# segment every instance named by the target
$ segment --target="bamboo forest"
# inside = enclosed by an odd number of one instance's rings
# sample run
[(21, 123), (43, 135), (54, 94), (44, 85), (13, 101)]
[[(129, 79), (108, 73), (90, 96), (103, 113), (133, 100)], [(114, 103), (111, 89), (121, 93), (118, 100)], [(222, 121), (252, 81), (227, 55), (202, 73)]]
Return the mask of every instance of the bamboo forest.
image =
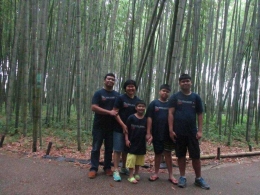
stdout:
[(172, 89), (171, 94), (179, 91), (178, 77), (184, 72), (192, 76), (192, 90), (201, 96), (204, 105), (203, 138), (208, 139), (213, 139), (224, 142), (229, 145), (236, 139), (249, 145), (258, 144), (259, 140), (260, 102), (259, 74), (260, 40), (260, 0), (0, 0), (0, 129), (1, 143), (5, 137), (17, 135), (30, 136), (33, 140), (32, 150), (37, 151), (37, 145), (42, 144), (42, 136), (48, 127), (55, 131), (60, 128), (65, 133), (68, 129), (72, 131), (80, 151), (83, 138), (91, 132), (93, 120), (93, 113), (90, 108), (92, 97), (95, 91), (103, 87), (104, 75), (112, 71), (116, 76), (116, 81), (114, 89), (123, 94), (122, 85), (126, 79), (134, 79), (138, 85), (137, 95), (148, 104), (154, 99), (158, 97), (159, 86), (164, 83), (169, 84)]

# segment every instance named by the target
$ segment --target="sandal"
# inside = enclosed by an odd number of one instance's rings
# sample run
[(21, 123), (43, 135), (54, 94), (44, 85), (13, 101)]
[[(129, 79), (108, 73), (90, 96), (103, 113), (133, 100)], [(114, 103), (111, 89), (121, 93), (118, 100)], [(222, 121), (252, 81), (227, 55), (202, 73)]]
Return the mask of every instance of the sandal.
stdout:
[(155, 181), (159, 179), (159, 177), (154, 175), (152, 175), (149, 177), (149, 181)]
[(134, 177), (138, 182), (140, 180), (140, 176), (137, 174), (135, 174)]
[(133, 184), (137, 184), (139, 182), (133, 177), (129, 178), (128, 177), (128, 181)]
[(168, 181), (175, 185), (179, 184), (178, 183), (178, 180), (174, 178), (172, 178), (170, 179), (169, 177)]

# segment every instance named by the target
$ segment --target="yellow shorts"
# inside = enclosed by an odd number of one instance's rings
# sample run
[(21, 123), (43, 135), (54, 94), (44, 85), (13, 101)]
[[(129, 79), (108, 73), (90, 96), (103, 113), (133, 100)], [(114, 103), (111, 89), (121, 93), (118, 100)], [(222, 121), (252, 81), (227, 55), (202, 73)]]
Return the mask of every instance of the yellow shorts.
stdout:
[(128, 168), (135, 168), (135, 165), (143, 166), (144, 164), (144, 155), (137, 155), (128, 153), (127, 155), (126, 166)]

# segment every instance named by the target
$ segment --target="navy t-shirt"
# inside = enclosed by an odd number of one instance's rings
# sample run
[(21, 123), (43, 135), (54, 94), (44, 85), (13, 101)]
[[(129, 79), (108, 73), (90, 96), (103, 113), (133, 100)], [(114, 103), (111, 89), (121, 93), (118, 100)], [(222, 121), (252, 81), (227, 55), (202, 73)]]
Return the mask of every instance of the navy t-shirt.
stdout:
[[(113, 108), (114, 103), (116, 99), (120, 94), (117, 92), (113, 90), (112, 91), (108, 91), (104, 89), (103, 89), (96, 91), (92, 99), (92, 105), (95, 104), (96, 104), (100, 107), (107, 110), (112, 110)], [(108, 115), (104, 115), (96, 113), (95, 112), (94, 119), (93, 128), (95, 129), (99, 129), (99, 128), (113, 131), (113, 130), (115, 127), (116, 122), (115, 117)]]
[(169, 106), (170, 108), (174, 107), (175, 108), (174, 119), (174, 130), (177, 135), (186, 135), (197, 134), (196, 115), (203, 112), (203, 108), (202, 101), (199, 95), (195, 93), (191, 93), (190, 95), (185, 95), (181, 92), (177, 92), (170, 97), (169, 102)]
[(130, 115), (126, 122), (126, 123), (128, 130), (128, 138), (131, 144), (129, 148), (127, 146), (127, 152), (133, 154), (139, 155), (143, 155), (146, 154), (146, 130), (147, 122), (146, 117), (141, 118), (143, 119), (138, 119), (134, 114), (132, 115)]
[[(140, 100), (138, 97), (134, 96), (134, 98), (130, 98), (128, 95), (124, 94), (121, 95), (116, 98), (116, 100), (114, 106), (115, 108), (119, 109), (119, 115), (124, 124), (126, 124), (126, 122), (129, 116), (135, 113), (136, 113), (135, 106), (136, 102)], [(120, 133), (124, 133), (123, 132), (122, 128), (119, 123), (117, 123), (116, 126), (115, 131)]]
[(153, 139), (156, 140), (161, 141), (166, 140), (169, 138), (168, 121), (168, 116), (169, 102), (162, 102), (158, 100), (153, 100), (149, 105), (146, 112), (146, 117), (150, 117), (152, 120), (152, 131)]

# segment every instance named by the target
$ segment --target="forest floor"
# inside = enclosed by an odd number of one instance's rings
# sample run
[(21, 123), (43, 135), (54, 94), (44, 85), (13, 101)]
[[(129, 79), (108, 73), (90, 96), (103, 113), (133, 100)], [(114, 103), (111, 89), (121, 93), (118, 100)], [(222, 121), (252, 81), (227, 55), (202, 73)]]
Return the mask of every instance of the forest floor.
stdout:
[[(31, 138), (21, 138), (16, 141), (11, 141), (6, 138), (2, 148), (0, 148), (0, 151), (4, 151), (18, 154), (22, 156), (30, 157), (35, 158), (42, 158), (46, 156), (47, 148), (49, 142), (53, 142), (50, 152), (48, 156), (54, 158), (48, 158), (49, 161), (52, 161), (57, 158), (70, 159), (69, 162), (73, 162), (75, 167), (76, 166), (87, 170), (91, 167), (89, 162), (90, 156), (91, 146), (83, 143), (82, 152), (77, 151), (77, 144), (71, 142), (69, 144), (55, 137), (47, 137), (43, 139), (43, 147), (38, 147), (36, 152), (32, 152), (32, 142)], [(200, 141), (201, 155), (213, 155), (217, 156), (217, 148), (221, 148), (220, 149), (221, 154), (230, 154), (248, 152), (249, 150), (248, 146), (239, 142), (233, 142), (231, 146), (227, 146), (223, 144), (218, 143), (204, 140)], [(219, 160), (215, 158), (207, 159), (202, 159), (202, 167), (210, 165), (212, 166), (227, 163), (238, 163), (246, 161), (260, 160), (260, 156), (259, 154), (255, 156), (245, 157), (226, 157)], [(152, 172), (153, 170), (154, 158), (154, 154), (151, 146), (148, 146), (147, 153), (145, 157), (145, 164), (148, 166), (144, 166), (143, 171)], [(192, 171), (192, 169), (190, 160), (187, 160), (187, 171)], [(100, 161), (103, 161), (104, 154), (104, 148), (102, 148), (101, 151)], [(260, 151), (260, 146), (252, 147), (252, 151)], [(175, 155), (173, 155), (173, 164), (177, 166)], [(160, 169), (161, 172), (165, 172), (167, 169)]]

